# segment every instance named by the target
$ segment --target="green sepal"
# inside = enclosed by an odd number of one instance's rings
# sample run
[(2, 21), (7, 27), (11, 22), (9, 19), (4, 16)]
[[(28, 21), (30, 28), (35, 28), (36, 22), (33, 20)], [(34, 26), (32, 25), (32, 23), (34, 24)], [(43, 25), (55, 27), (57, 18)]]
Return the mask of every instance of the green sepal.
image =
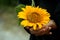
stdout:
[(23, 10), (20, 8), (25, 8), (25, 5), (21, 4), (20, 3), (17, 7), (16, 5), (16, 11), (17, 13)]
[(19, 18), (18, 21), (18, 25), (21, 25), (21, 22), (25, 19)]

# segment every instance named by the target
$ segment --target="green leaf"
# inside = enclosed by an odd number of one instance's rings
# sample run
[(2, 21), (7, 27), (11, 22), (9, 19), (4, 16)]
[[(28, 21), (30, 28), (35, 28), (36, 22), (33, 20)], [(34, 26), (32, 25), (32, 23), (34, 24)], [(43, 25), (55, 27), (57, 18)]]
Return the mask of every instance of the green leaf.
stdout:
[[(22, 11), (21, 7), (22, 8), (25, 8), (25, 5), (21, 4), (20, 3), (17, 7), (16, 5), (16, 11), (18, 16), (18, 12)], [(18, 25), (21, 25), (21, 21), (24, 19), (19, 18), (18, 21)]]
[(21, 22), (25, 19), (20, 19), (22, 18), (18, 19), (18, 25), (21, 25)]
[(16, 5), (16, 11), (17, 13), (23, 10), (20, 8), (25, 8), (25, 5), (21, 4), (20, 3), (17, 7)]

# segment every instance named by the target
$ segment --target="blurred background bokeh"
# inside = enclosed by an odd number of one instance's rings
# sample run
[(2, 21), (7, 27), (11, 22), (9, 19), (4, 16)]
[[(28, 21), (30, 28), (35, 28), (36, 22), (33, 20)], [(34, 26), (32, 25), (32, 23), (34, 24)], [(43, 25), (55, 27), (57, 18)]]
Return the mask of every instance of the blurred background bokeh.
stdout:
[(18, 0), (0, 0), (0, 40), (28, 40), (30, 35), (25, 31), (23, 27), (18, 25), (18, 20), (16, 11), (16, 7), (19, 3), (18, 4)]

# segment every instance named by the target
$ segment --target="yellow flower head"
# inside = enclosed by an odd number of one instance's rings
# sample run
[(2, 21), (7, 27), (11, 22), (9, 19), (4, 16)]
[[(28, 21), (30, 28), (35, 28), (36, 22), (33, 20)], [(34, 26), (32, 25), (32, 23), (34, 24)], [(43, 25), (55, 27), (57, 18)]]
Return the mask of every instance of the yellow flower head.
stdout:
[(26, 7), (21, 9), (24, 10), (18, 13), (18, 18), (20, 18), (24, 19), (21, 23), (21, 25), (25, 26), (24, 27), (28, 26), (29, 27), (33, 27), (34, 30), (36, 30), (37, 25), (41, 30), (42, 26), (42, 25), (46, 25), (50, 20), (49, 16), (50, 18), (50, 14), (46, 11), (48, 10), (44, 9), (38, 7), (26, 6)]

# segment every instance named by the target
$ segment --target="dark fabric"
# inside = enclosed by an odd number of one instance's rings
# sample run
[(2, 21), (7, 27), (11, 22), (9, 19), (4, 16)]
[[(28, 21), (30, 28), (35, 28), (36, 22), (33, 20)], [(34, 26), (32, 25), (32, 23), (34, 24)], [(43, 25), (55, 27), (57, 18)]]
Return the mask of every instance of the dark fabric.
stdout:
[(18, 0), (19, 4), (31, 5), (31, 0)]
[[(38, 36), (38, 37), (33, 35), (28, 31), (30, 30), (25, 29), (27, 32), (31, 34), (30, 39), (31, 40), (60, 40), (59, 36), (60, 38), (60, 33), (59, 35), (60, 31), (60, 0), (35, 0), (36, 7), (37, 6), (39, 6), (45, 9), (47, 9), (47, 10), (51, 15), (51, 19), (52, 19), (56, 22), (57, 28), (56, 30), (51, 30), (53, 34), (52, 35), (48, 35)], [(31, 0), (19, 0), (19, 5), (21, 3), (27, 5), (31, 5)]]

